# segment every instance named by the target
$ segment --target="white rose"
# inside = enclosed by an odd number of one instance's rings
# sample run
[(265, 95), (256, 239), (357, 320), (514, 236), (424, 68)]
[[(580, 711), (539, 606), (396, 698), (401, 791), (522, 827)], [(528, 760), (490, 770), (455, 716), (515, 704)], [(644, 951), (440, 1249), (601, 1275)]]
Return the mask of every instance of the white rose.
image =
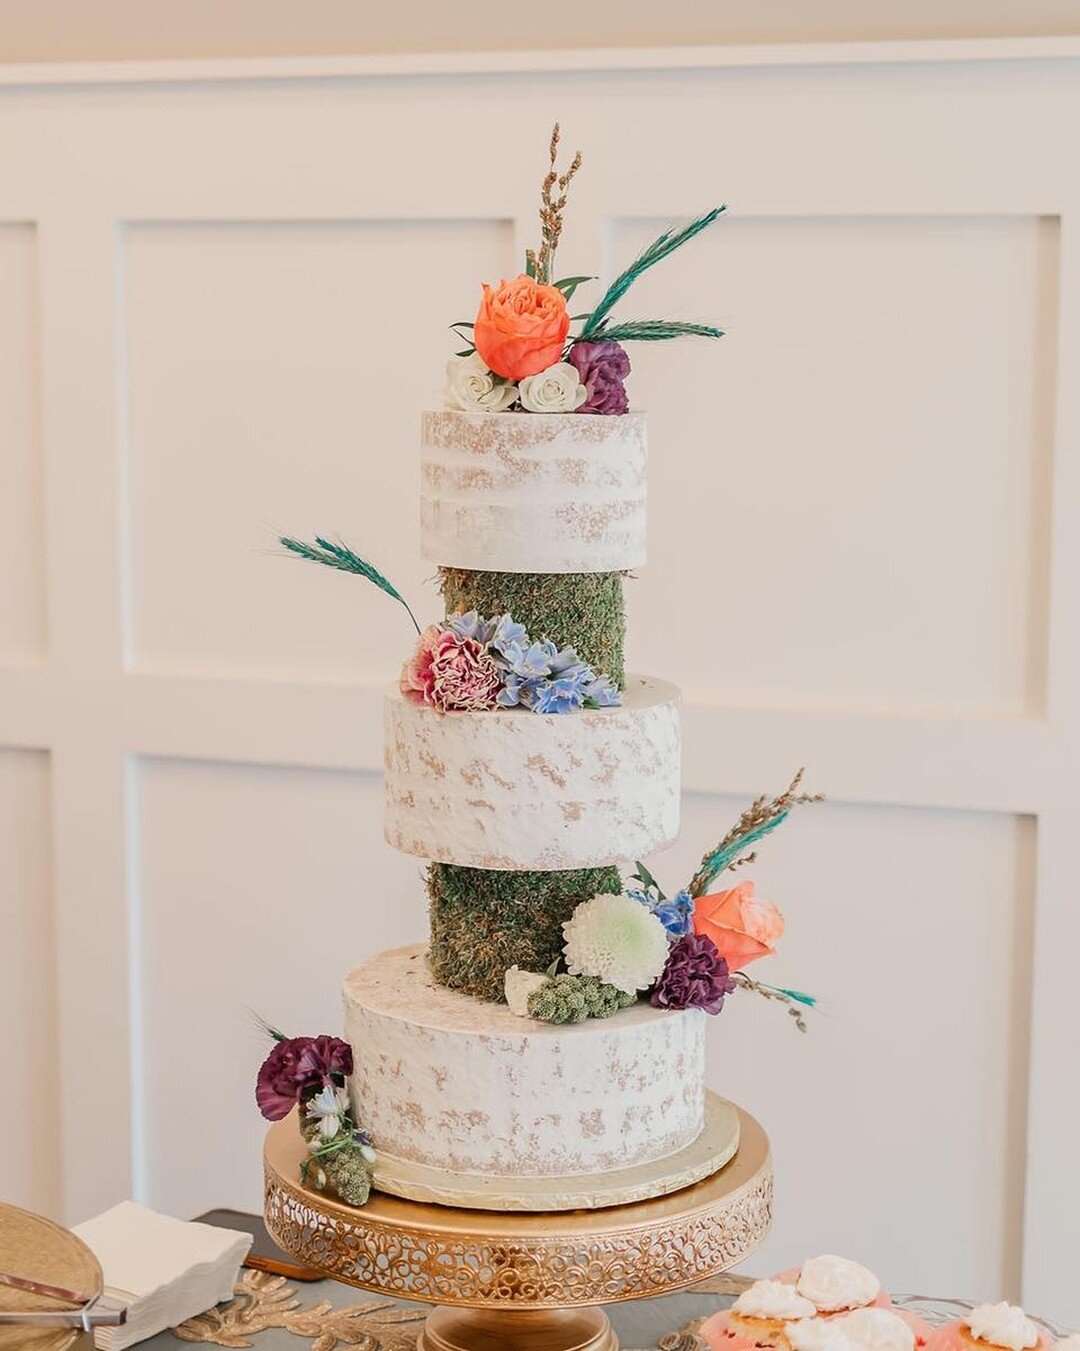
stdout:
[(446, 366), (447, 384), (443, 394), (447, 408), (468, 412), (498, 413), (506, 410), (518, 397), (517, 387), (498, 378), (491, 371), (476, 352), (466, 357), (451, 357)]
[(588, 393), (575, 366), (567, 362), (558, 362), (539, 374), (522, 379), (519, 386), (519, 398), (524, 409), (535, 413), (571, 413), (586, 401)]
[(542, 988), (547, 982), (548, 976), (523, 970), (514, 965), (505, 972), (504, 981), (504, 992), (506, 1001), (512, 1013), (522, 1017), (528, 1017), (528, 1000), (531, 993)]

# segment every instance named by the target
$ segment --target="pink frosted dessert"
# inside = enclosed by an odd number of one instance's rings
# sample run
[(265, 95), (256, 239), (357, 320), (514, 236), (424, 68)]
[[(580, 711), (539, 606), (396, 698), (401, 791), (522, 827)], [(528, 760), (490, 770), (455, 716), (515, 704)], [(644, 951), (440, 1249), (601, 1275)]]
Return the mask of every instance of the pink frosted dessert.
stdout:
[(929, 1351), (1051, 1351), (1052, 1342), (1049, 1336), (1038, 1328), (1019, 1307), (1002, 1302), (977, 1306), (965, 1317), (934, 1330)]
[(930, 1329), (920, 1318), (893, 1307), (876, 1276), (866, 1268), (832, 1254), (808, 1260), (804, 1265), (748, 1287), (731, 1308), (712, 1316), (698, 1329), (698, 1336), (714, 1351), (839, 1351), (917, 1351), (928, 1344)]

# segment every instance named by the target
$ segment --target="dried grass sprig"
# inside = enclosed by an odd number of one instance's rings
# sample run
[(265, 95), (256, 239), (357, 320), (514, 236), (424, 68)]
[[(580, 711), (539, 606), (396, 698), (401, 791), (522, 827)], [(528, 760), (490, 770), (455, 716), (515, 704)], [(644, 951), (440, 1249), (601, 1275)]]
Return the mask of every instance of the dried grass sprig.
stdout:
[(755, 799), (720, 843), (702, 858), (700, 867), (687, 888), (691, 896), (696, 898), (704, 894), (719, 874), (729, 867), (750, 861), (750, 857), (738, 859), (742, 850), (754, 844), (772, 831), (784, 821), (794, 806), (823, 801), (823, 795), (799, 792), (805, 768), (800, 768), (786, 790), (771, 800), (765, 794)]
[(551, 284), (553, 261), (563, 228), (563, 213), (567, 203), (569, 185), (582, 165), (581, 151), (576, 152), (568, 169), (560, 175), (556, 168), (561, 126), (556, 122), (553, 127), (549, 148), (549, 169), (542, 183), (540, 212), (541, 230), (541, 245), (538, 252), (528, 251), (526, 256), (527, 266), (541, 284)]
[(755, 980), (740, 971), (731, 974), (731, 978), (738, 987), (759, 995), (766, 999), (779, 1002), (785, 1005), (789, 1014), (794, 1020), (799, 1031), (804, 1033), (808, 1030), (803, 1009), (816, 1007), (817, 999), (813, 996), (800, 991), (774, 986)]

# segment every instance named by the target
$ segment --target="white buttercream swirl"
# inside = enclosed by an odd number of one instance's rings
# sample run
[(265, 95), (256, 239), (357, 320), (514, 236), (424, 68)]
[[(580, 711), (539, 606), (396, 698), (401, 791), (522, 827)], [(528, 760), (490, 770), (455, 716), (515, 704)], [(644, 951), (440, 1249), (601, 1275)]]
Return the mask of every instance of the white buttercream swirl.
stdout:
[(1021, 1308), (1004, 1302), (983, 1304), (974, 1308), (964, 1321), (975, 1338), (997, 1346), (1006, 1347), (1014, 1351), (1024, 1351), (1037, 1345), (1039, 1338), (1038, 1330)]
[(838, 1320), (821, 1319), (816, 1317), (804, 1319), (785, 1325), (785, 1334), (793, 1351), (862, 1351), (859, 1346), (841, 1327)]
[(1080, 1351), (1080, 1333), (1075, 1333), (1059, 1339), (1054, 1344), (1054, 1351)]
[(881, 1291), (879, 1279), (864, 1266), (831, 1253), (807, 1260), (802, 1267), (797, 1282), (797, 1291), (813, 1302), (819, 1311), (826, 1312), (857, 1308), (872, 1303)]
[(732, 1307), (733, 1312), (746, 1317), (780, 1321), (787, 1321), (813, 1317), (816, 1307), (797, 1292), (792, 1285), (776, 1280), (759, 1280), (742, 1292)]
[(895, 1313), (879, 1307), (863, 1307), (842, 1315), (832, 1321), (841, 1327), (845, 1334), (866, 1351), (914, 1351), (917, 1339), (911, 1326)]

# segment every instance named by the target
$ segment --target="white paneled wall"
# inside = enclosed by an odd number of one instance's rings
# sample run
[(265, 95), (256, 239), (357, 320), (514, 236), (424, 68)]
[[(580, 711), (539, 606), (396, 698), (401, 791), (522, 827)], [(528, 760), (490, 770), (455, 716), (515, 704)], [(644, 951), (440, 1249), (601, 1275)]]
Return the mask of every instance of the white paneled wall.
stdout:
[[(451, 321), (471, 317), (479, 282), (512, 272), (531, 237), (547, 127), (556, 114), (585, 154), (561, 259), (567, 272), (614, 269), (667, 220), (727, 199), (731, 217), (634, 292), (626, 311), (724, 320), (722, 345), (634, 350), (634, 401), (650, 409), (650, 564), (630, 585), (632, 663), (686, 688), (685, 833), (655, 869), (676, 886), (753, 792), (779, 788), (802, 761), (831, 802), (800, 814), (764, 851), (755, 878), (790, 916), (776, 978), (824, 996), (807, 1039), (776, 1009), (736, 1000), (711, 1031), (711, 1082), (761, 1116), (776, 1143), (777, 1226), (757, 1270), (831, 1247), (865, 1257), (896, 1287), (1024, 1297), (1048, 1315), (1080, 1323), (1073, 1267), (1080, 1183), (1073, 1163), (1079, 1046), (1071, 993), (1080, 938), (1080, 871), (1071, 848), (1080, 739), (1080, 482), (1077, 477), (1078, 220), (1072, 129), (1080, 115), (1080, 47), (1041, 45), (462, 59), (0, 74), (0, 1008), (8, 1034), (0, 1045), (0, 1193), (74, 1221), (128, 1193), (175, 1212), (259, 1204), (256, 1011), (291, 1029), (336, 1029), (340, 976), (358, 959), (424, 932), (421, 869), (380, 842), (381, 687), (410, 645), (407, 622), (364, 584), (273, 556), (274, 530), (341, 532), (434, 615), (438, 607), (417, 541), (417, 419), (439, 387)], [(62, 1104), (41, 1126), (25, 1114), (29, 1080)]]

